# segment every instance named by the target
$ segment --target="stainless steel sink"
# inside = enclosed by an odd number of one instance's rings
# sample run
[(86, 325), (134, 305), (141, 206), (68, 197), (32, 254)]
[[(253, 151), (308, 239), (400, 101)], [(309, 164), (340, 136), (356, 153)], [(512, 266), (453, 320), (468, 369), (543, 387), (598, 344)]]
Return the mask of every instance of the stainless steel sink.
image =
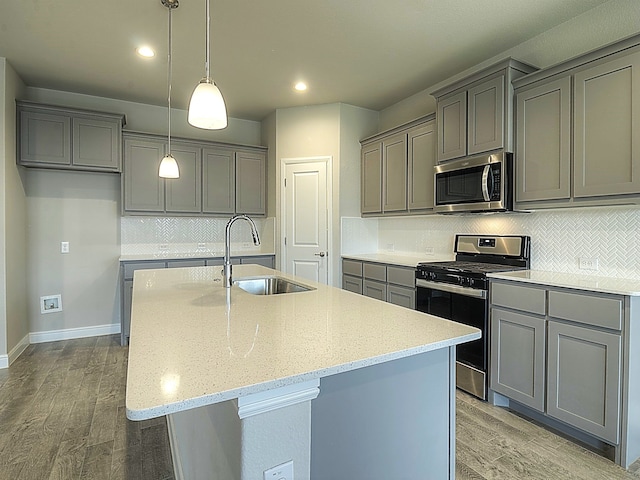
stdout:
[(294, 293), (315, 290), (315, 288), (300, 284), (281, 277), (273, 276), (267, 276), (263, 277), (253, 277), (241, 278), (232, 283), (247, 292), (254, 295), (268, 295)]

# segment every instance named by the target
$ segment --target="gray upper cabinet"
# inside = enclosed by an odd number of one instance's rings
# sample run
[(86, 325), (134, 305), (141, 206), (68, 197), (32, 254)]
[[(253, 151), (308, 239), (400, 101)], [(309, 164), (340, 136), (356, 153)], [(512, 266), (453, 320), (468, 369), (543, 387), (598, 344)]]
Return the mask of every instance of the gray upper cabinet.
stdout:
[(19, 151), (16, 163), (29, 167), (36, 167), (88, 171), (121, 172), (121, 138), (124, 119), (123, 115), (86, 111), (19, 101), (16, 102), (19, 119), (18, 139)]
[(382, 156), (381, 152), (382, 148), (380, 142), (376, 142), (369, 145), (363, 146), (361, 154), (361, 211), (363, 214), (368, 213), (382, 213)]
[(238, 212), (258, 216), (266, 216), (266, 150), (262, 147), (246, 147), (181, 139), (172, 143), (172, 151), (180, 170), (180, 177), (176, 179), (163, 179), (158, 176), (159, 164), (166, 151), (166, 138), (156, 135), (127, 132), (124, 136), (124, 173), (122, 177), (123, 209), (125, 214), (196, 215), (219, 215), (228, 216)]
[(467, 91), (462, 91), (438, 100), (437, 105), (438, 141), (438, 151), (437, 158), (439, 162), (464, 156), (467, 154)]
[(214, 214), (233, 214), (235, 210), (235, 162), (234, 153), (231, 149), (213, 148), (205, 148), (203, 151), (202, 172), (203, 176), (203, 212)]
[(575, 73), (574, 130), (574, 197), (582, 197), (637, 193), (640, 192), (640, 137), (637, 131), (640, 120), (640, 51), (605, 62)]
[(363, 140), (361, 154), (361, 213), (366, 216), (394, 215), (412, 213), (422, 213), (433, 208), (433, 168), (435, 164), (435, 124), (431, 115)]
[(513, 117), (511, 81), (534, 71), (534, 67), (509, 58), (454, 83), (431, 93), (436, 98), (437, 148), (437, 161), (440, 162), (499, 149), (504, 149), (509, 152), (513, 152), (513, 131), (512, 127)]
[(235, 184), (236, 208), (236, 212), (245, 214), (262, 215), (266, 215), (266, 154), (263, 152), (250, 152), (238, 151), (236, 154), (236, 161), (235, 165), (236, 173)]
[(172, 145), (171, 152), (179, 166), (180, 176), (176, 179), (165, 179), (165, 208), (167, 213), (200, 213), (202, 209), (201, 178), (201, 148), (189, 145), (176, 143)]
[(436, 151), (436, 131), (434, 122), (427, 122), (426, 124), (410, 129), (407, 136), (408, 156), (408, 207), (409, 211), (415, 211), (432, 209), (434, 205), (434, 171)]
[(467, 94), (468, 108), (467, 153), (471, 155), (505, 147), (504, 146), (505, 126), (504, 128), (505, 117), (504, 104), (505, 78), (503, 74), (469, 89)]
[(157, 139), (125, 138), (124, 142), (125, 160), (122, 178), (123, 208), (125, 212), (164, 213), (164, 180), (158, 176), (159, 164), (164, 155), (164, 141)]
[(565, 77), (516, 93), (516, 187), (515, 194), (517, 202), (537, 200), (566, 199), (570, 198), (571, 132), (571, 78)]
[(640, 37), (638, 35), (513, 81), (516, 97), (516, 157), (515, 168), (517, 208), (533, 208), (640, 203), (640, 137), (635, 133), (640, 121), (640, 84), (637, 80), (640, 73)]
[(383, 176), (383, 212), (392, 212), (405, 211), (407, 208), (407, 137), (406, 133), (402, 133), (383, 139), (382, 144)]

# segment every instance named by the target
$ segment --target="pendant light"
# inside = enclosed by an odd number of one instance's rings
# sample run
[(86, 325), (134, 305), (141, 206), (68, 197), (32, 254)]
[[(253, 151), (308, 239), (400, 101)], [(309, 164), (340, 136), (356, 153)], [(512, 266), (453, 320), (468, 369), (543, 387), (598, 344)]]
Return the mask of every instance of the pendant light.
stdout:
[(172, 73), (172, 10), (179, 6), (178, 0), (161, 0), (161, 3), (168, 8), (168, 95), (168, 146), (167, 153), (161, 161), (159, 169), (159, 176), (163, 178), (179, 178), (179, 170), (177, 162), (171, 153), (171, 95)]
[(220, 91), (213, 81), (210, 75), (210, 0), (205, 0), (206, 6), (206, 26), (205, 65), (205, 76), (195, 88), (192, 94), (188, 111), (188, 123), (196, 127), (211, 130), (222, 129), (227, 126), (227, 116), (225, 103)]

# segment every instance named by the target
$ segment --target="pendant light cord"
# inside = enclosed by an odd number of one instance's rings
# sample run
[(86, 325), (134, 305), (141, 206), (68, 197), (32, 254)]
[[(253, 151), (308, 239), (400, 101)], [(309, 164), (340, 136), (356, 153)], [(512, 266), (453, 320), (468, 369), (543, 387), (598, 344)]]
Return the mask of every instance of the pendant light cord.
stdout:
[(210, 79), (210, 0), (206, 0), (206, 44), (205, 53), (206, 57), (205, 62), (205, 72), (207, 81), (211, 80)]
[(172, 74), (172, 7), (167, 8), (169, 12), (168, 25), (169, 34), (168, 45), (168, 154), (171, 155), (171, 96)]

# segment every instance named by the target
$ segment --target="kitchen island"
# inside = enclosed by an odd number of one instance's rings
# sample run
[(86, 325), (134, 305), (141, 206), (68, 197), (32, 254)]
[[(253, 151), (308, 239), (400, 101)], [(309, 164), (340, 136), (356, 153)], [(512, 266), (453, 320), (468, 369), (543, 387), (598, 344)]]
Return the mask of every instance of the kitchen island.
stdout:
[(223, 289), (220, 266), (140, 271), (135, 272), (126, 401), (128, 419), (141, 420), (167, 415), (176, 478), (261, 479), (265, 469), (293, 460), (296, 480), (312, 478), (454, 478), (455, 446), (455, 345), (481, 337), (477, 329), (253, 265), (234, 266), (234, 280), (254, 276), (277, 275), (313, 288), (308, 291), (275, 295), (253, 295), (237, 287)]

